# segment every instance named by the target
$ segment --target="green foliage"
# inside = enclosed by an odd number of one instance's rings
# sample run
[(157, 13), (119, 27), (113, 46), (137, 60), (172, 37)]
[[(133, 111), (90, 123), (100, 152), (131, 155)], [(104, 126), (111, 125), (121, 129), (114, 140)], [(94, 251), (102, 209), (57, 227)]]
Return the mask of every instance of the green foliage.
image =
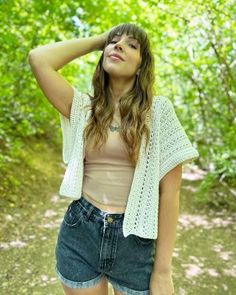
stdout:
[(198, 187), (198, 190), (196, 194), (196, 198), (198, 205), (198, 207), (202, 205), (206, 210), (206, 203), (208, 207), (212, 209), (219, 210), (225, 209), (230, 212), (235, 212), (236, 208), (235, 203), (235, 199), (236, 193), (235, 189), (230, 188), (230, 185), (234, 185), (231, 183), (226, 184), (223, 180), (219, 179), (219, 176), (218, 171), (212, 171), (207, 174), (204, 179)]
[[(50, 2), (19, 0), (17, 1), (1, 1), (0, 8), (0, 17), (1, 21), (0, 32), (1, 51), (0, 64), (1, 70), (0, 131), (0, 167), (15, 159), (18, 150), (22, 148), (19, 142), (24, 138), (47, 136), (48, 130), (55, 130), (60, 133), (58, 112), (50, 105), (35, 81), (28, 62), (28, 54), (31, 49), (41, 45), (73, 38), (85, 37), (99, 34), (122, 22), (130, 22), (137, 23), (146, 30), (150, 37), (156, 60), (156, 93), (168, 97), (173, 101), (178, 115), (189, 137), (201, 154), (198, 163), (200, 167), (209, 171), (209, 176), (204, 183), (209, 186), (212, 180), (221, 179), (232, 184), (236, 174), (236, 156), (235, 152), (236, 142), (235, 114), (236, 104), (236, 90), (235, 43), (233, 38), (236, 27), (234, 20), (236, 16), (236, 7), (233, 1), (208, 1), (199, 0), (191, 2), (185, 0), (175, 1), (138, 1), (130, 0), (120, 3), (114, 0), (96, 1), (71, 1), (63, 2), (56, 0)], [(70, 83), (78, 85), (82, 91), (87, 91), (91, 85), (91, 80), (95, 66), (101, 53), (93, 52), (74, 61), (59, 71)], [(53, 140), (56, 135), (52, 134), (50, 139)]]

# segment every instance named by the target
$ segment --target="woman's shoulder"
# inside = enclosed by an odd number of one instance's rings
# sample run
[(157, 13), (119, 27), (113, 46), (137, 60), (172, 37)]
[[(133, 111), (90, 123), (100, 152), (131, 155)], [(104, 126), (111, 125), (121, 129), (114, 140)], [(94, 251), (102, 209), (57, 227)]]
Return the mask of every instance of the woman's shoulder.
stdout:
[(154, 95), (153, 102), (153, 108), (155, 112), (159, 112), (166, 108), (170, 108), (171, 107), (172, 109), (173, 105), (171, 101), (168, 97), (160, 95), (156, 95), (155, 97)]

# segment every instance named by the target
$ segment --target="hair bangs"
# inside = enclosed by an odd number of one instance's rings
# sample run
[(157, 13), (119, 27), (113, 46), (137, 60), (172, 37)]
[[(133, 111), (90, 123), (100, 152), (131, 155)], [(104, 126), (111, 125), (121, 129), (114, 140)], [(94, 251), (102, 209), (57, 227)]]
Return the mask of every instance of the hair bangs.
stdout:
[(121, 24), (113, 28), (110, 32), (108, 38), (108, 43), (112, 40), (115, 35), (121, 35), (125, 34), (129, 35), (133, 37), (137, 40), (140, 45), (141, 51), (141, 53), (144, 46), (145, 48), (145, 44), (147, 41), (147, 37), (145, 32), (137, 26), (135, 24), (125, 23), (123, 24)]

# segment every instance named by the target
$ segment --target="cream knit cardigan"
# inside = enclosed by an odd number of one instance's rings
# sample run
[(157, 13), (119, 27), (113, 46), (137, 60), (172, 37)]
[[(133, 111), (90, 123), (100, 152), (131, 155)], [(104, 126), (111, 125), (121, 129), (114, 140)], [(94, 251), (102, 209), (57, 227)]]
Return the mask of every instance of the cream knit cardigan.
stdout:
[[(176, 115), (174, 108), (171, 102), (168, 98), (161, 96), (156, 96), (153, 101), (151, 115), (148, 119), (150, 130), (150, 140), (147, 149), (147, 156), (145, 153), (145, 142), (142, 138), (139, 161), (135, 168), (133, 179), (129, 194), (123, 222), (123, 233), (125, 237), (132, 234), (145, 238), (156, 239), (158, 235), (158, 219), (159, 197), (159, 182), (166, 173), (179, 164), (190, 162), (199, 156), (198, 151), (193, 147)], [(83, 142), (83, 131), (91, 111), (89, 108), (90, 102), (88, 95), (80, 92), (74, 87), (74, 94), (70, 116), (70, 120), (59, 112), (62, 131), (63, 147), (63, 162), (67, 165), (63, 180), (60, 187), (59, 195), (76, 199), (81, 198), (84, 167), (85, 148)]]

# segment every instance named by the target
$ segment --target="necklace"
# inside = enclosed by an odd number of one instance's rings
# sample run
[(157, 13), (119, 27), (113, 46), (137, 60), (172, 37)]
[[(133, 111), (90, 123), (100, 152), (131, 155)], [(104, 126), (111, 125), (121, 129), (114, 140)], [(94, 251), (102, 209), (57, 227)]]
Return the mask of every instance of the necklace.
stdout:
[(115, 131), (119, 132), (121, 128), (121, 127), (116, 119), (114, 123), (118, 124), (118, 126), (109, 125), (109, 129), (113, 132)]
[(114, 126), (110, 125), (109, 128), (112, 132), (116, 131), (119, 132), (120, 130), (120, 126)]

